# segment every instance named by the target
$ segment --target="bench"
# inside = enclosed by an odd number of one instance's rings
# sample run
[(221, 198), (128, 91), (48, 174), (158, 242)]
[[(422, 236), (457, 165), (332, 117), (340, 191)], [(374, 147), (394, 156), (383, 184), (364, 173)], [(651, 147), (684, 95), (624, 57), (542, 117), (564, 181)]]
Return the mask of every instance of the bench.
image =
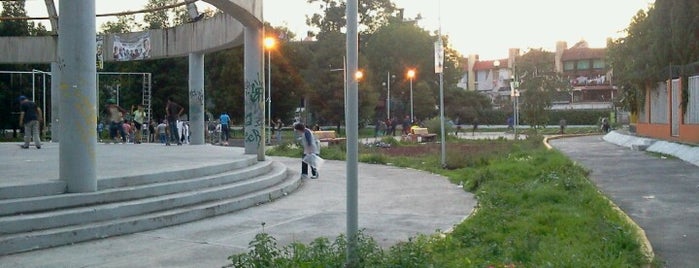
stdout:
[(316, 139), (317, 139), (321, 142), (326, 142), (329, 144), (338, 144), (342, 142), (346, 141), (346, 138), (338, 138), (335, 131), (329, 130), (330, 131), (325, 131), (319, 130), (321, 131), (313, 131), (313, 133)]
[(407, 140), (415, 142), (426, 142), (435, 141), (437, 135), (433, 133), (429, 133), (428, 129), (426, 128), (418, 128), (416, 127), (411, 129), (411, 133), (407, 135)]

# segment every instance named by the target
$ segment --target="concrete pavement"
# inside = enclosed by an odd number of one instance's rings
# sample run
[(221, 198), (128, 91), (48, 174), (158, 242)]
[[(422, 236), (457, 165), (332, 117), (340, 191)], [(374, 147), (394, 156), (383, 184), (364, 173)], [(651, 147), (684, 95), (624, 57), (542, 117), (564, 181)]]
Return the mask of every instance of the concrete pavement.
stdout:
[[(346, 189), (345, 162), (327, 160), (320, 171), (320, 179), (304, 181), (301, 187), (287, 196), (266, 204), (217, 217), (155, 230), (0, 257), (0, 267), (220, 267), (226, 264), (228, 255), (247, 251), (248, 244), (256, 234), (264, 231), (275, 237), (279, 245), (286, 245), (293, 241), (307, 243), (318, 237), (323, 236), (333, 240), (339, 235), (346, 232)], [(421, 233), (428, 234), (449, 229), (460, 222), (471, 213), (476, 204), (474, 196), (453, 184), (443, 177), (416, 170), (359, 163), (359, 227), (383, 246), (389, 246)], [(126, 151), (146, 148), (150, 155), (137, 154), (133, 157), (115, 155), (106, 160), (119, 160), (127, 172), (158, 172), (167, 161), (177, 161), (182, 165), (193, 160), (192, 155), (201, 155), (204, 161), (216, 161), (227, 148), (214, 146), (177, 146), (116, 144), (118, 145), (99, 145), (100, 150), (115, 150)], [(11, 168), (21, 170), (32, 161), (50, 161), (41, 154), (57, 154), (57, 144), (47, 144), (40, 150), (33, 149), (24, 150), (13, 144), (5, 145), (0, 150), (9, 154), (28, 154), (25, 158), (19, 157)], [(57, 177), (57, 170), (37, 168), (31, 171), (36, 178), (21, 177), (21, 171), (13, 171), (13, 177), (26, 179), (32, 182), (50, 180)], [(300, 173), (300, 158), (268, 157), (273, 161), (278, 161), (288, 166), (292, 172)], [(129, 168), (128, 161), (142, 158), (149, 160)], [(109, 170), (104, 176), (118, 171)]]
[[(340, 233), (345, 233), (345, 162), (326, 161), (319, 180), (306, 180), (300, 188), (286, 197), (267, 204), (218, 217), (162, 229), (48, 249), (0, 257), (0, 267), (220, 267), (226, 263), (226, 257), (234, 253), (244, 252), (255, 234), (264, 231), (274, 236), (281, 246), (296, 241), (307, 243), (316, 237), (323, 236), (333, 239)], [(600, 135), (550, 140), (553, 146), (590, 170), (592, 181), (645, 231), (652, 244), (655, 255), (667, 267), (696, 267), (699, 261), (693, 250), (699, 247), (699, 207), (696, 202), (699, 191), (699, 167), (678, 159), (664, 158), (613, 144), (609, 135), (604, 138)], [(442, 177), (415, 170), (359, 163), (359, 200), (360, 204), (359, 225), (383, 246), (388, 246), (420, 233), (428, 233), (449, 228), (469, 215), (476, 202), (472, 195), (452, 184)], [(300, 160), (296, 158), (269, 157), (286, 165), (294, 172), (300, 172)], [(167, 150), (190, 149), (184, 146), (152, 150), (160, 154), (168, 154)], [(24, 153), (35, 153), (52, 147), (46, 146), (39, 150), (30, 150)], [(151, 165), (157, 165), (159, 160), (152, 160)], [(134, 146), (130, 145), (104, 145), (109, 146)]]

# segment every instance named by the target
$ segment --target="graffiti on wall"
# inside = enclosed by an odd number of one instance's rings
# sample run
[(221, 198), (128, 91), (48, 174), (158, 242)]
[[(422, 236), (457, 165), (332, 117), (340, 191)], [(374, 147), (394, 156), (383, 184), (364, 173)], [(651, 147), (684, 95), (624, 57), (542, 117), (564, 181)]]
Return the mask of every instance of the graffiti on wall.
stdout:
[[(91, 101), (91, 96), (87, 95), (78, 85), (71, 85), (64, 83), (60, 83), (59, 86), (62, 96), (67, 97), (74, 112), (72, 122), (75, 124), (69, 124), (73, 128), (71, 134), (72, 136), (79, 137), (78, 140), (85, 145), (91, 144), (91, 141), (96, 141), (97, 135), (94, 130), (97, 124), (97, 115), (96, 108), (93, 101)], [(69, 119), (63, 122), (71, 122)]]
[(261, 108), (261, 102), (263, 90), (263, 86), (258, 74), (258, 79), (251, 81), (247, 81), (245, 87), (245, 94), (246, 106), (250, 109), (246, 112), (244, 122), (245, 128), (245, 143), (255, 143), (258, 147), (261, 146), (262, 137), (260, 131), (263, 124), (261, 120), (263, 117), (263, 112)]
[(204, 103), (204, 94), (203, 90), (200, 89), (190, 90), (190, 103), (192, 103), (198, 105), (203, 105)]

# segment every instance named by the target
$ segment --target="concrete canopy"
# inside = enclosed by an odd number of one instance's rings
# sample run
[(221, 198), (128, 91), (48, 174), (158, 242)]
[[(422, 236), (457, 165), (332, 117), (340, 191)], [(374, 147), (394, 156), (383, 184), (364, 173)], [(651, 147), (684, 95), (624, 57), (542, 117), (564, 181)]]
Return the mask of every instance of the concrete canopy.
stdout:
[[(242, 45), (244, 41), (244, 27), (262, 28), (262, 0), (204, 0), (223, 12), (211, 18), (166, 29), (156, 29), (140, 32), (136, 32), (117, 35), (124, 38), (150, 33), (151, 43), (151, 59), (175, 57), (183, 57), (194, 52), (211, 52)], [(57, 36), (23, 36), (19, 37), (0, 37), (0, 63), (48, 63), (57, 61)], [(110, 49), (113, 45), (114, 34), (105, 35), (102, 55), (109, 55)], [(111, 61), (111, 57), (105, 57), (105, 61)]]

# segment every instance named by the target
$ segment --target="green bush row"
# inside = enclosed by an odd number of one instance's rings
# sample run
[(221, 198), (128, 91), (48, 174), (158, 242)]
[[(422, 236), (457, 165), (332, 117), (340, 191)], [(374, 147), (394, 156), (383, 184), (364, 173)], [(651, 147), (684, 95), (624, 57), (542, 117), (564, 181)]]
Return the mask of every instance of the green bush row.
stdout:
[[(600, 118), (605, 117), (609, 117), (612, 110), (607, 109), (605, 110), (548, 110), (549, 125), (558, 125), (560, 120), (561, 119), (565, 119), (568, 125), (594, 125), (598, 124)], [(512, 115), (501, 110), (486, 110), (480, 112), (479, 124), (492, 125), (503, 125), (507, 124), (507, 118)], [(528, 125), (527, 120), (520, 109), (520, 125)], [(463, 124), (470, 124), (473, 122), (460, 122)]]

